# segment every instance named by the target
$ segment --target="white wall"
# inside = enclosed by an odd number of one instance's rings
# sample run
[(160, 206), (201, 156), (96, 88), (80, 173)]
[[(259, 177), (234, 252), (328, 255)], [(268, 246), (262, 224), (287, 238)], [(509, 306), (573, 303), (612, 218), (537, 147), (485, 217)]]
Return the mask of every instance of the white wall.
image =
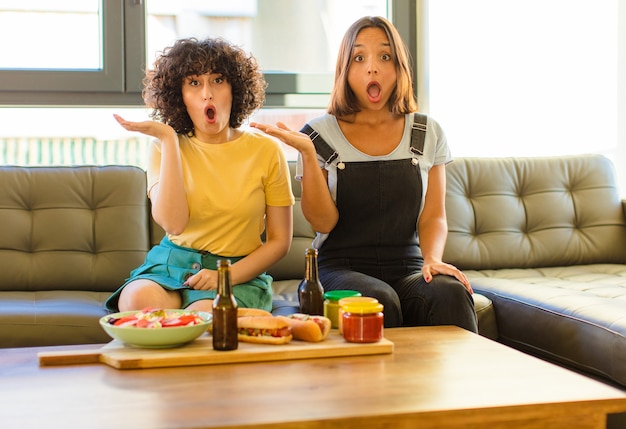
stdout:
[(601, 153), (612, 159), (616, 167), (622, 195), (626, 195), (626, 125), (620, 120), (626, 112), (626, 5), (618, 0), (440, 0), (433, 1), (422, 0), (420, 20), (427, 21), (420, 38), (422, 46), (418, 89), (421, 108), (440, 122), (444, 128), (455, 156), (551, 156), (582, 153)]

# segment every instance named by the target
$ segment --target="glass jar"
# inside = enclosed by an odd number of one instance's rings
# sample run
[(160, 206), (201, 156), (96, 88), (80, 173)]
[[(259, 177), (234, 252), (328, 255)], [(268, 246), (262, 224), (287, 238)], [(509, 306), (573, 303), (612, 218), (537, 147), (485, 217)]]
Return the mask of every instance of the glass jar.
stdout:
[(383, 338), (384, 320), (383, 309), (383, 305), (377, 302), (353, 302), (342, 305), (342, 316), (343, 336), (346, 341), (357, 343), (371, 343), (379, 341)]
[(357, 291), (349, 290), (332, 290), (324, 293), (324, 316), (328, 318), (331, 322), (331, 328), (338, 328), (339, 321), (338, 318), (339, 304), (339, 300), (348, 297), (360, 297), (361, 293)]
[(354, 296), (356, 297), (348, 297), (339, 299), (338, 304), (338, 329), (340, 336), (343, 332), (342, 328), (343, 322), (343, 316), (342, 318), (343, 313), (342, 306), (349, 303), (353, 302), (378, 303), (378, 301), (376, 298), (370, 297)]

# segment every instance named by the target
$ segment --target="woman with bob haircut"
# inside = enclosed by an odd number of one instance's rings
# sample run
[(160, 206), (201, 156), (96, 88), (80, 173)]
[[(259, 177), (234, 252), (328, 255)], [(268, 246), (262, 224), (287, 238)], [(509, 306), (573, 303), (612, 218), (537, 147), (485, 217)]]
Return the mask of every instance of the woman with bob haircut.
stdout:
[[(254, 58), (222, 38), (201, 40), (190, 38), (178, 40), (158, 57), (144, 80), (144, 99), (154, 121), (132, 122), (115, 115), (116, 120), (127, 130), (138, 132), (156, 138), (150, 145), (147, 172), (147, 191), (151, 202), (153, 219), (167, 232), (162, 241), (148, 252), (144, 264), (132, 271), (129, 278), (104, 304), (109, 311), (141, 310), (147, 307), (172, 309), (184, 308), (211, 312), (217, 285), (216, 262), (220, 258), (231, 259), (233, 292), (239, 306), (272, 310), (272, 278), (264, 272), (287, 253), (291, 244), (293, 197), (287, 162), (279, 143), (265, 135), (240, 130), (244, 120), (264, 103), (266, 84)], [(266, 242), (260, 240), (264, 230)]]
[(394, 26), (383, 17), (363, 17), (351, 25), (344, 36), (339, 49), (334, 85), (326, 114), (312, 120), (299, 132), (290, 130), (284, 125), (250, 124), (296, 148), (299, 153), (297, 176), (302, 184), (302, 208), (305, 216), (317, 232), (313, 244), (319, 251), (319, 276), (325, 290), (351, 289), (359, 291), (364, 296), (375, 297), (384, 305), (384, 327), (432, 325), (455, 325), (477, 333), (477, 319), (473, 302), (471, 285), (463, 272), (442, 260), (447, 234), (445, 207), (445, 165), (452, 160), (443, 130), (434, 119), (417, 113), (417, 103), (414, 95), (408, 51)]

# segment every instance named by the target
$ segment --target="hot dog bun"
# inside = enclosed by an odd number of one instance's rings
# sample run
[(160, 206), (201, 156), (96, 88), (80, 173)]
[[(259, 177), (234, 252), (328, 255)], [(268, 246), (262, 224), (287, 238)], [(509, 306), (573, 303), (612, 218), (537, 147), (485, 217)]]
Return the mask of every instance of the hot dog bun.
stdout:
[[(237, 307), (237, 317), (269, 317), (273, 315), (265, 310), (254, 308), (245, 308)], [(208, 332), (212, 333), (212, 325), (210, 325), (208, 331)]]
[(277, 316), (276, 319), (282, 319), (290, 326), (295, 339), (310, 342), (318, 342), (324, 340), (329, 334), (331, 327), (331, 320), (323, 316), (315, 316), (298, 313), (287, 316)]
[(254, 308), (244, 308), (238, 307), (237, 311), (238, 315), (238, 317), (242, 317), (263, 316), (271, 316), (273, 315), (269, 312), (265, 310)]
[(293, 338), (291, 329), (285, 321), (273, 316), (244, 316), (237, 319), (238, 329), (238, 340), (245, 342), (267, 344), (285, 344), (290, 342)]

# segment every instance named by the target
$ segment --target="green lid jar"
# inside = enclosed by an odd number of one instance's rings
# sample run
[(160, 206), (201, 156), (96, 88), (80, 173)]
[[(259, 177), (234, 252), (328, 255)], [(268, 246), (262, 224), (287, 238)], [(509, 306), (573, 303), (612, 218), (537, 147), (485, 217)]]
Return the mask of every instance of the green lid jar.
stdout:
[(361, 293), (357, 291), (351, 290), (332, 290), (324, 293), (324, 316), (331, 320), (331, 328), (338, 328), (339, 320), (338, 312), (339, 308), (338, 300), (348, 297), (360, 297)]

